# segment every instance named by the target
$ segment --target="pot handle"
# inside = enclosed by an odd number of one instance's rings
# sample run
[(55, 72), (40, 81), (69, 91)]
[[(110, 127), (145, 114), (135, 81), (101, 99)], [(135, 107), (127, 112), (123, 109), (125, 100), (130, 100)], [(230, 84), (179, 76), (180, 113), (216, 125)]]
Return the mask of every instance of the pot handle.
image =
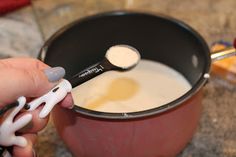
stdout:
[(211, 60), (214, 62), (219, 60), (223, 60), (222, 59), (234, 56), (236, 56), (236, 38), (234, 39), (234, 43), (233, 47), (231, 47), (218, 51), (212, 52), (211, 56)]
[(224, 59), (225, 58), (231, 57), (236, 55), (236, 49), (233, 47), (229, 48), (223, 50), (212, 52), (211, 57), (211, 59), (213, 62)]

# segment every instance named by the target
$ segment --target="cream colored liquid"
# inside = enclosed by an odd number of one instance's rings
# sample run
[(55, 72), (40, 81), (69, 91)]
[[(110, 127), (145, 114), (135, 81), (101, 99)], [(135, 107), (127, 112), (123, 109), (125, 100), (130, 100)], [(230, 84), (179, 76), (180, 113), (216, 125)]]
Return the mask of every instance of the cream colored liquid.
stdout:
[(93, 110), (105, 112), (132, 112), (145, 110), (161, 106), (174, 100), (178, 98), (187, 92), (191, 87), (187, 80), (179, 73), (173, 69), (165, 65), (160, 63), (147, 60), (141, 60), (139, 64), (133, 69), (127, 72), (110, 71), (103, 74), (73, 89), (72, 92), (73, 99), (75, 104), (82, 107)]

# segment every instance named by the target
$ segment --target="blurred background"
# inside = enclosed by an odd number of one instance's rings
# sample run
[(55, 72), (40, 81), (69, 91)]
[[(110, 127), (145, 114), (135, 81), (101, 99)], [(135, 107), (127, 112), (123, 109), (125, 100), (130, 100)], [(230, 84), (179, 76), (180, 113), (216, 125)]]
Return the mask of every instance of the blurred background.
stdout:
[[(231, 43), (236, 36), (236, 16), (235, 12), (236, 0), (118, 0), (34, 0), (30, 1), (26, 0), (0, 0), (0, 58), (17, 57), (22, 56), (37, 57), (40, 48), (47, 39), (60, 28), (73, 21), (81, 18), (101, 12), (126, 9), (127, 10), (135, 10), (147, 12), (164, 14), (184, 21), (200, 33), (205, 39), (210, 47), (214, 41), (222, 40)], [(223, 156), (232, 157), (236, 156), (236, 99), (236, 91), (235, 84), (227, 81), (221, 77), (213, 75), (208, 84), (204, 87), (203, 114), (198, 129), (193, 139), (179, 157), (216, 157)], [(48, 157), (70, 157), (72, 156), (58, 136), (51, 121), (45, 130), (40, 133), (36, 147), (39, 156)]]

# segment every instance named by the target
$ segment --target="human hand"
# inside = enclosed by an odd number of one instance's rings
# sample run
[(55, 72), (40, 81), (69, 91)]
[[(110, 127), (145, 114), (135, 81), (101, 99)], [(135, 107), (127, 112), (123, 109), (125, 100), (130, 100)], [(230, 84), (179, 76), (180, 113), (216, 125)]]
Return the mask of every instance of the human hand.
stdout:
[[(30, 99), (32, 98), (39, 97), (48, 92), (51, 88), (57, 84), (60, 79), (64, 76), (65, 72), (63, 68), (59, 67), (55, 68), (51, 68), (45, 64), (35, 59), (25, 58), (13, 58), (11, 59), (6, 59), (0, 60), (0, 90), (5, 92), (1, 92), (0, 99), (0, 108), (15, 101), (19, 96), (24, 96)], [(27, 139), (27, 146), (23, 148), (23, 147), (14, 146), (13, 151), (13, 156), (18, 157), (30, 157), (35, 156), (35, 152), (32, 148), (36, 138), (36, 133), (42, 129), (47, 124), (48, 118), (40, 119), (38, 116), (40, 111), (43, 107), (39, 107), (39, 108), (31, 112), (26, 112), (32, 114), (32, 121), (25, 127), (18, 132)], [(70, 95), (65, 98), (61, 104), (61, 106), (70, 108), (73, 103)], [(21, 113), (16, 119), (23, 116), (25, 113)]]

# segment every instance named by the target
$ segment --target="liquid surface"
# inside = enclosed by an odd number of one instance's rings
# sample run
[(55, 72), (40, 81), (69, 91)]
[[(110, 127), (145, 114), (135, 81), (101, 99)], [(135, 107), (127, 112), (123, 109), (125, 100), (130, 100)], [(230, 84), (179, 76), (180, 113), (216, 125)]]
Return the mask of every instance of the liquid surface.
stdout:
[(127, 72), (110, 71), (103, 74), (77, 87), (72, 90), (72, 94), (75, 105), (83, 107), (88, 109), (105, 112), (121, 113), (122, 112), (132, 112), (141, 111), (149, 109), (158, 107), (170, 102), (178, 98), (190, 90), (191, 86), (185, 78), (179, 73), (173, 69), (163, 64), (157, 62), (146, 60), (141, 60), (139, 64), (133, 69)]

